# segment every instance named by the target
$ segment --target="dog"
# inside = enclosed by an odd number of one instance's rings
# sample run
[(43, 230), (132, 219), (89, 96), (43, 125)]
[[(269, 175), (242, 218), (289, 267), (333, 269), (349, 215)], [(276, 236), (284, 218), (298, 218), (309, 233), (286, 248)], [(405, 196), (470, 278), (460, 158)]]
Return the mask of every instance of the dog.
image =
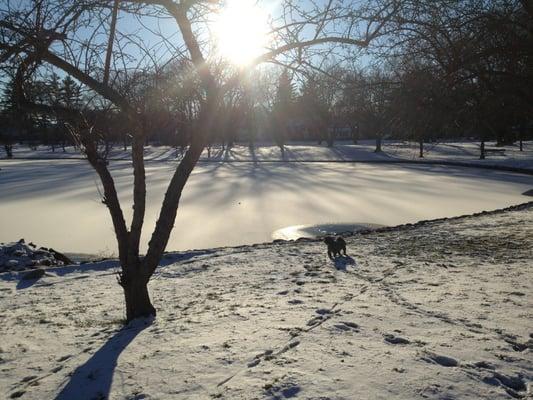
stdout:
[(341, 249), (343, 252), (345, 257), (346, 255), (346, 243), (342, 237), (337, 237), (336, 239), (330, 236), (326, 236), (323, 241), (327, 244), (327, 253), (330, 259), (332, 259), (337, 256), (341, 256)]

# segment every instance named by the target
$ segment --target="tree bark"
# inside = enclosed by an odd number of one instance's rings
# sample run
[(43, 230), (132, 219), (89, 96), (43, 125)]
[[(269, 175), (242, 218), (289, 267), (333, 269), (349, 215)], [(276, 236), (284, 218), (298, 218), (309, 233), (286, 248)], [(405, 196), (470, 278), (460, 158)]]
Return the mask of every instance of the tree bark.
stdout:
[(424, 158), (424, 142), (425, 141), (421, 140), (419, 142), (419, 158)]
[(485, 140), (483, 139), (481, 140), (480, 149), (480, 160), (486, 159), (485, 158)]
[(124, 291), (126, 307), (126, 320), (129, 322), (134, 319), (143, 317), (156, 316), (156, 311), (151, 302), (147, 285), (149, 280), (141, 276), (131, 276), (127, 278), (121, 277), (121, 284)]
[[(128, 266), (133, 264), (136, 265), (139, 263), (139, 248), (142, 229), (144, 221), (146, 202), (146, 186), (144, 160), (144, 147), (145, 133), (144, 126), (138, 126), (133, 138), (132, 147), (132, 159), (134, 179), (133, 202), (133, 214), (127, 246), (128, 250), (127, 261)], [(133, 115), (131, 120), (136, 121)], [(138, 124), (143, 123), (140, 120)]]

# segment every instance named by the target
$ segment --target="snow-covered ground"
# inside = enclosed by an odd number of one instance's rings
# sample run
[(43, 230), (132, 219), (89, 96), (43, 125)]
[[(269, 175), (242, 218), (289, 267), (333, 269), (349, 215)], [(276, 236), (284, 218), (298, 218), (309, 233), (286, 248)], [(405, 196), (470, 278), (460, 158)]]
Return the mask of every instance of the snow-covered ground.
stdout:
[[(427, 219), (452, 216), (504, 207), (531, 199), (523, 194), (533, 188), (531, 176), (498, 171), (448, 166), (393, 164), (338, 163), (219, 163), (199, 163), (185, 189), (173, 234), (167, 249), (182, 250), (257, 243), (271, 241), (273, 231), (293, 225), (336, 223), (369, 223), (393, 225)], [(64, 252), (90, 253), (104, 256), (115, 254), (116, 245), (109, 215), (101, 200), (97, 177), (85, 160), (19, 160), (0, 160), (0, 242), (9, 242), (24, 238), (29, 241)], [(157, 217), (161, 201), (176, 162), (153, 162), (147, 164), (148, 193), (146, 223), (142, 243), (146, 244)], [(131, 171), (127, 161), (117, 161), (110, 164), (127, 215), (131, 214)]]
[(491, 399), (529, 398), (533, 393), (533, 287), (533, 208), (436, 222), (347, 238), (349, 257), (329, 261), (324, 244), (317, 241), (271, 244), (167, 254), (149, 287), (159, 316), (151, 325), (135, 324), (120, 331), (120, 321), (123, 316), (122, 295), (114, 275), (116, 263), (112, 261), (52, 269), (37, 282), (20, 281), (18, 274), (0, 273), (0, 398), (45, 399), (331, 399)]
[[(375, 141), (369, 140), (361, 140), (356, 146), (350, 141), (336, 141), (334, 147), (329, 148), (324, 145), (318, 145), (314, 142), (291, 142), (286, 146), (285, 161), (368, 161), (391, 162), (402, 160), (420, 161), (418, 143), (395, 141), (383, 141), (383, 153), (374, 153)], [(497, 153), (487, 153), (486, 160), (479, 160), (479, 142), (445, 142), (425, 144), (425, 155), (423, 161), (449, 161), (487, 165), (493, 165), (533, 169), (533, 141), (526, 141), (521, 153), (518, 144), (496, 147), (494, 142), (486, 142), (486, 148), (503, 150), (503, 154)], [(250, 152), (248, 145), (244, 143), (235, 145), (228, 151), (223, 151), (220, 146), (214, 146), (209, 157), (206, 149), (201, 157), (202, 161), (279, 161), (281, 156), (279, 148), (271, 143), (258, 143), (254, 153)], [(14, 158), (46, 159), (57, 158), (80, 158), (80, 153), (72, 147), (66, 147), (66, 153), (59, 147), (53, 153), (49, 146), (40, 146), (35, 150), (31, 150), (26, 146), (16, 145), (14, 149)], [(145, 151), (145, 159), (153, 161), (174, 161), (179, 154), (175, 149), (164, 146), (146, 146)], [(116, 146), (110, 152), (110, 158), (126, 160), (131, 158), (129, 147), (125, 152), (121, 146)], [(5, 158), (4, 148), (0, 148), (0, 158)]]

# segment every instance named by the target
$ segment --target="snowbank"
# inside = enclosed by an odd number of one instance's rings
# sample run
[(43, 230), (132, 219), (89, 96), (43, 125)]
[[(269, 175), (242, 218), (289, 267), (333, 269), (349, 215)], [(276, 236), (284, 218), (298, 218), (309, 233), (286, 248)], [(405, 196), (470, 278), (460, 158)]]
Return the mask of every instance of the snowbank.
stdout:
[(69, 258), (53, 249), (38, 247), (32, 243), (26, 244), (24, 239), (20, 239), (18, 242), (6, 243), (0, 243), (0, 272), (13, 271), (20, 271), (42, 267), (58, 266), (66, 264), (73, 264)]

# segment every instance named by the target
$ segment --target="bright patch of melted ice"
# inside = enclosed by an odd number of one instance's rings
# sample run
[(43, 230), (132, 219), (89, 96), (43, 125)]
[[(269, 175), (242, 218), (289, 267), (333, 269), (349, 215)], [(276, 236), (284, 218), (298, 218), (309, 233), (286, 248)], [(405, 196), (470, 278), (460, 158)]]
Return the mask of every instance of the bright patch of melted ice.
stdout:
[(272, 239), (277, 240), (279, 239), (284, 240), (295, 240), (301, 238), (315, 238), (328, 235), (341, 235), (344, 233), (351, 233), (369, 229), (374, 229), (379, 227), (383, 227), (383, 225), (367, 223), (348, 223), (344, 224), (336, 223), (329, 223), (331, 224), (308, 225), (296, 225), (290, 226), (276, 230), (272, 235)]

